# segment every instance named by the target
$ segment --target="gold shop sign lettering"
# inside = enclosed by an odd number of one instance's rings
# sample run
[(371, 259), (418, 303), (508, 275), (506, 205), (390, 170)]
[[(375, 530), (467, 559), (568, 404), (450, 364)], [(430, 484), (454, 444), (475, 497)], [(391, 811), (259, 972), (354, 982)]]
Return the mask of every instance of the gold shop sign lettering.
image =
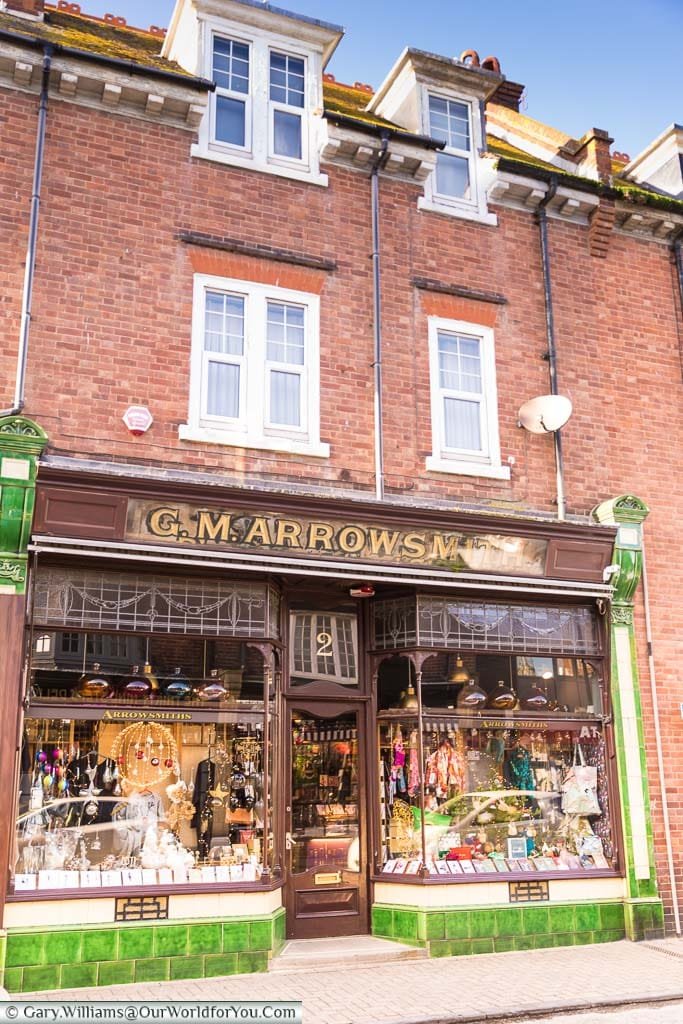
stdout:
[(362, 561), (438, 566), (456, 571), (544, 575), (547, 540), (494, 534), (479, 535), (426, 528), (393, 528), (340, 520), (321, 520), (305, 517), (290, 517), (277, 513), (205, 508), (183, 503), (164, 504), (138, 499), (129, 499), (126, 538), (135, 541), (153, 541), (238, 551), (257, 551), (296, 556), (312, 556)]
[(189, 722), (193, 721), (193, 716), (190, 712), (157, 711), (149, 709), (133, 710), (113, 710), (106, 709), (101, 717), (105, 721), (126, 721), (130, 722), (141, 721), (166, 722)]

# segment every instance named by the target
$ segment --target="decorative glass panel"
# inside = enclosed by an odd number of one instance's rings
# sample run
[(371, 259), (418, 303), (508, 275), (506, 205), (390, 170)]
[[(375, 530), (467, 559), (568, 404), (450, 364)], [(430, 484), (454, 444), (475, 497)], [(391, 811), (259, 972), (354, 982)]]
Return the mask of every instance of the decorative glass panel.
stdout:
[[(356, 616), (351, 614), (302, 612), (291, 614), (291, 635), (292, 641), (290, 670), (293, 677), (304, 677), (298, 681), (323, 680), (333, 681), (347, 685), (356, 685), (358, 681), (357, 634)], [(296, 686), (296, 679), (291, 680)]]
[(92, 571), (64, 572), (54, 569), (40, 573), (37, 579), (34, 602), (34, 623), (64, 627), (189, 634), (256, 637), (277, 637), (277, 620), (271, 621), (269, 614), (269, 588), (265, 585), (193, 578), (150, 576), (115, 572), (103, 574)]
[(381, 650), (414, 646), (461, 650), (498, 651), (514, 651), (543, 654), (594, 655), (601, 652), (595, 611), (590, 606), (546, 607), (460, 600), (420, 595), (416, 599), (410, 598), (393, 601), (377, 601), (374, 608), (374, 646)]

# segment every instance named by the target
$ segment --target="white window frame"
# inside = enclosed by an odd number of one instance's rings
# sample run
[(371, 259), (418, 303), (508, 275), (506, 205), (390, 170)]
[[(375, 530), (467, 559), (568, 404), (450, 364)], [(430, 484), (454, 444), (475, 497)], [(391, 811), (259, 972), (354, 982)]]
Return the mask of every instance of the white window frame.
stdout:
[[(305, 54), (297, 52), (290, 47), (286, 50), (276, 46), (270, 46), (268, 50), (268, 150), (269, 160), (278, 165), (308, 168), (309, 164), (309, 138), (310, 132), (308, 128), (310, 122), (308, 97), (309, 63)], [(277, 53), (303, 60), (304, 66), (304, 107), (294, 107), (280, 101), (272, 100), (270, 96), (270, 59), (272, 53)], [(284, 156), (275, 153), (274, 143), (275, 129), (274, 124), (276, 111), (297, 115), (301, 120), (301, 135), (302, 157), (298, 159)]]
[[(357, 616), (351, 613), (297, 610), (290, 612), (290, 674), (298, 678), (333, 682), (349, 687), (359, 687), (358, 639)], [(327, 674), (317, 670), (318, 629), (313, 628), (313, 623), (318, 616), (331, 618), (330, 634), (331, 638), (330, 648), (335, 670), (340, 668), (340, 642), (339, 625), (342, 621), (351, 623), (355, 677), (351, 678), (340, 674)], [(311, 665), (315, 666), (310, 672), (297, 670), (295, 663), (296, 652), (295, 644), (296, 620), (300, 618), (311, 618), (310, 653)]]
[[(179, 426), (179, 439), (329, 458), (330, 445), (320, 441), (320, 301), (317, 295), (254, 282), (197, 274), (194, 278), (189, 410), (187, 423)], [(242, 296), (245, 301), (244, 353), (242, 357), (204, 352), (205, 330), (205, 305), (207, 291)], [(305, 308), (305, 364), (286, 364), (267, 359), (266, 326), (268, 300)], [(243, 368), (240, 375), (240, 415), (237, 419), (210, 417), (204, 413), (207, 375), (204, 368), (208, 358), (236, 363), (241, 359)], [(297, 427), (270, 424), (270, 373), (271, 368), (296, 373), (301, 376), (301, 424)]]
[(471, 195), (469, 199), (445, 195), (436, 192), (436, 166), (426, 181), (424, 188), (424, 195), (418, 199), (418, 209), (444, 213), (494, 226), (498, 224), (496, 215), (488, 211), (486, 193), (483, 178), (483, 164), (480, 155), (483, 145), (483, 140), (480, 107), (478, 99), (450, 90), (445, 90), (441, 87), (424, 84), (421, 88), (421, 105), (423, 133), (430, 136), (430, 123), (429, 100), (431, 96), (465, 105), (468, 110), (470, 146), (469, 154), (456, 148), (444, 147), (444, 154), (462, 157), (467, 156), (469, 161), (470, 187)]
[[(501, 465), (494, 338), (493, 328), (467, 322), (432, 316), (428, 318), (428, 334), (432, 439), (432, 455), (426, 458), (426, 470), (432, 471), (505, 480), (510, 479), (510, 467)], [(439, 333), (448, 333), (473, 337), (479, 341), (482, 385), (481, 402), (481, 414), (482, 452), (454, 448), (448, 448), (445, 443), (445, 426), (443, 412), (443, 399), (445, 391), (440, 387), (439, 356)], [(471, 395), (462, 396), (469, 399)]]
[[(213, 76), (213, 40), (215, 36), (234, 40), (249, 46), (249, 95), (235, 93), (234, 98), (247, 99), (245, 148), (218, 141), (215, 135), (216, 111), (216, 97), (213, 93), (199, 128), (198, 141), (190, 148), (192, 156), (324, 186), (328, 186), (328, 177), (320, 171), (319, 150), (323, 131), (322, 52), (299, 41), (257, 28), (236, 24), (212, 15), (201, 17), (200, 45), (202, 73), (209, 80)], [(295, 108), (270, 100), (270, 51), (303, 59), (305, 68), (304, 108)], [(273, 144), (273, 114), (275, 108), (300, 113), (302, 118), (302, 160), (275, 155)], [(234, 94), (220, 90), (225, 96)]]
[[(215, 145), (231, 153), (248, 155), (252, 153), (253, 114), (252, 109), (253, 105), (254, 75), (251, 41), (237, 34), (211, 30), (209, 38), (209, 68), (208, 77), (212, 79), (213, 71), (213, 54), (215, 37), (245, 45), (249, 52), (249, 70), (248, 93), (244, 94), (217, 86), (214, 92), (210, 93), (209, 103), (210, 133)], [(217, 97), (222, 96), (244, 102), (245, 106), (245, 146), (240, 146), (216, 139)]]

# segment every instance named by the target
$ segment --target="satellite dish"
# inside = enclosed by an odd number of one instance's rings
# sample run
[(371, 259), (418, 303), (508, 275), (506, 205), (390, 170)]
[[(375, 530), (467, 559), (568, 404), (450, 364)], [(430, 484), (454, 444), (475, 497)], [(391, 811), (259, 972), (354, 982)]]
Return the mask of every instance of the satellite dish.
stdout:
[(528, 431), (535, 434), (542, 434), (559, 430), (569, 419), (572, 413), (572, 402), (567, 398), (560, 395), (543, 395), (528, 401), (521, 406), (518, 413), (519, 425)]

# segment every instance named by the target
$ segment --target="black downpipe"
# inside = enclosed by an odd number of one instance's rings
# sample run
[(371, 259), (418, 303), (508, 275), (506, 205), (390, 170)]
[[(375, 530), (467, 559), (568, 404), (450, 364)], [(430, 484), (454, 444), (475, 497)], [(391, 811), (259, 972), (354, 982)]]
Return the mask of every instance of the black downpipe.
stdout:
[(32, 300), (40, 208), (45, 137), (47, 120), (49, 83), (53, 47), (49, 44), (45, 44), (43, 52), (42, 77), (36, 136), (36, 143), (30, 213), (28, 242), (26, 258), (22, 302), (20, 334), (14, 400), (13, 408), (1, 411), (0, 416), (16, 415), (23, 410), (25, 403), (25, 380), (31, 321)]
[(384, 455), (382, 399), (382, 343), (381, 298), (380, 232), (379, 209), (379, 171), (386, 163), (388, 156), (389, 133), (382, 133), (380, 150), (371, 172), (372, 245), (373, 283), (374, 351), (374, 435), (375, 457), (375, 496), (378, 501), (384, 500)]
[[(557, 382), (557, 363), (555, 339), (555, 330), (548, 241), (547, 207), (556, 194), (558, 186), (557, 178), (553, 176), (550, 181), (548, 191), (536, 210), (539, 227), (543, 277), (546, 321), (547, 351), (551, 394), (555, 395), (559, 394)], [(563, 458), (561, 430), (553, 431), (555, 455), (558, 519), (563, 522), (566, 517), (566, 502), (564, 488)]]

